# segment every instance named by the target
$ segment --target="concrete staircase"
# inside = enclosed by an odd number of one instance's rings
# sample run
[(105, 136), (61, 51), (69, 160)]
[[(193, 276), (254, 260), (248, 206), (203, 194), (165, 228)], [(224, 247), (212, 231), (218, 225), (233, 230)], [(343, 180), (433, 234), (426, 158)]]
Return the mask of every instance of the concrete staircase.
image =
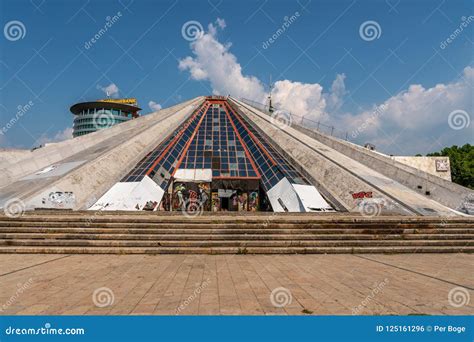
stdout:
[(394, 217), (380, 217), (368, 218), (352, 215), (276, 214), (254, 213), (250, 215), (226, 214), (210, 214), (189, 218), (177, 213), (69, 212), (30, 213), (20, 218), (0, 217), (0, 253), (48, 253), (71, 254), (168, 254), (174, 253), (191, 254), (232, 254), (277, 253), (281, 254), (304, 253), (441, 253), (474, 252), (474, 218)]

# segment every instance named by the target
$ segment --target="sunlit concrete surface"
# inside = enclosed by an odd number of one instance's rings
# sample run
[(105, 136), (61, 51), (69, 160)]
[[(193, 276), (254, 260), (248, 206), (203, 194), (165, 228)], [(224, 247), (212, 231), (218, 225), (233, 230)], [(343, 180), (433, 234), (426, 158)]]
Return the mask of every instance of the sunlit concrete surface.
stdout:
[(27, 315), (46, 314), (126, 315), (130, 314), (181, 315), (297, 315), (304, 314), (327, 315), (344, 315), (437, 314), (460, 315), (473, 313), (474, 255), (467, 254), (335, 255), (19, 255), (0, 255), (0, 304), (1, 314)]

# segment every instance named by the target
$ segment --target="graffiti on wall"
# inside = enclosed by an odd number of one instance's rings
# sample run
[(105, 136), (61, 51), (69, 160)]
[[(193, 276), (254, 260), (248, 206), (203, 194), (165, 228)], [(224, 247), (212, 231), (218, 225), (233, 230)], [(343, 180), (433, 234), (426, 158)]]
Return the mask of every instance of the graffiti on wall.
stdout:
[(445, 172), (449, 171), (449, 163), (447, 159), (439, 159), (435, 161), (435, 165), (437, 173), (438, 172)]
[(42, 203), (45, 207), (60, 208), (73, 208), (76, 202), (75, 197), (73, 192), (68, 192), (57, 191), (53, 192), (50, 192), (48, 196), (49, 197), (45, 197), (42, 199)]
[(220, 199), (218, 195), (218, 192), (212, 192), (212, 211), (215, 212), (219, 211), (220, 209)]
[(248, 200), (248, 196), (246, 192), (243, 192), (239, 191), (235, 196), (233, 199), (234, 203), (234, 209), (235, 207), (237, 211), (246, 211), (247, 209)]
[(198, 203), (200, 207), (202, 206), (203, 210), (209, 210), (210, 202), (210, 183), (190, 183), (178, 182), (174, 184), (172, 199), (172, 204), (173, 210), (185, 210), (186, 205)]
[(258, 209), (259, 195), (257, 191), (252, 191), (254, 192), (250, 192), (249, 197), (249, 211), (257, 211)]
[(373, 197), (373, 193), (372, 192), (368, 192), (360, 191), (362, 192), (352, 193), (352, 198), (355, 199), (371, 198)]

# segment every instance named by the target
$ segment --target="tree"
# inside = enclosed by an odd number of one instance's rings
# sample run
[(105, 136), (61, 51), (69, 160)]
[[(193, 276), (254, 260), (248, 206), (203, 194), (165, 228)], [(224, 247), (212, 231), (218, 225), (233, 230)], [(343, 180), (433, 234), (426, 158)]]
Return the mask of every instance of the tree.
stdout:
[(474, 189), (474, 145), (466, 144), (461, 147), (454, 145), (450, 147), (443, 148), (440, 152), (436, 152), (427, 154), (427, 156), (447, 156), (450, 160), (452, 181), (456, 183), (469, 188)]

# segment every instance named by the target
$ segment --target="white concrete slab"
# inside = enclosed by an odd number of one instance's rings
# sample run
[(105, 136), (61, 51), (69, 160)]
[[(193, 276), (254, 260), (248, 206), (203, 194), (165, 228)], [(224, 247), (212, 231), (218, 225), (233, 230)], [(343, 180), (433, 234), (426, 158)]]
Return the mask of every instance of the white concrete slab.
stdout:
[(283, 178), (273, 187), (267, 192), (267, 195), (274, 211), (275, 212), (304, 212), (305, 210), (295, 190), (292, 185), (287, 178)]
[(301, 201), (306, 212), (321, 211), (333, 211), (333, 209), (321, 195), (317, 189), (313, 185), (308, 185), (292, 184), (292, 185)]
[(148, 201), (160, 203), (164, 193), (164, 190), (160, 187), (151, 179), (146, 175), (141, 182), (121, 182), (117, 183), (99, 199), (96, 203), (91, 206), (88, 210), (131, 210), (129, 211), (138, 210), (142, 210)]
[(212, 180), (212, 169), (178, 169), (174, 175), (175, 181), (182, 182), (211, 182)]

